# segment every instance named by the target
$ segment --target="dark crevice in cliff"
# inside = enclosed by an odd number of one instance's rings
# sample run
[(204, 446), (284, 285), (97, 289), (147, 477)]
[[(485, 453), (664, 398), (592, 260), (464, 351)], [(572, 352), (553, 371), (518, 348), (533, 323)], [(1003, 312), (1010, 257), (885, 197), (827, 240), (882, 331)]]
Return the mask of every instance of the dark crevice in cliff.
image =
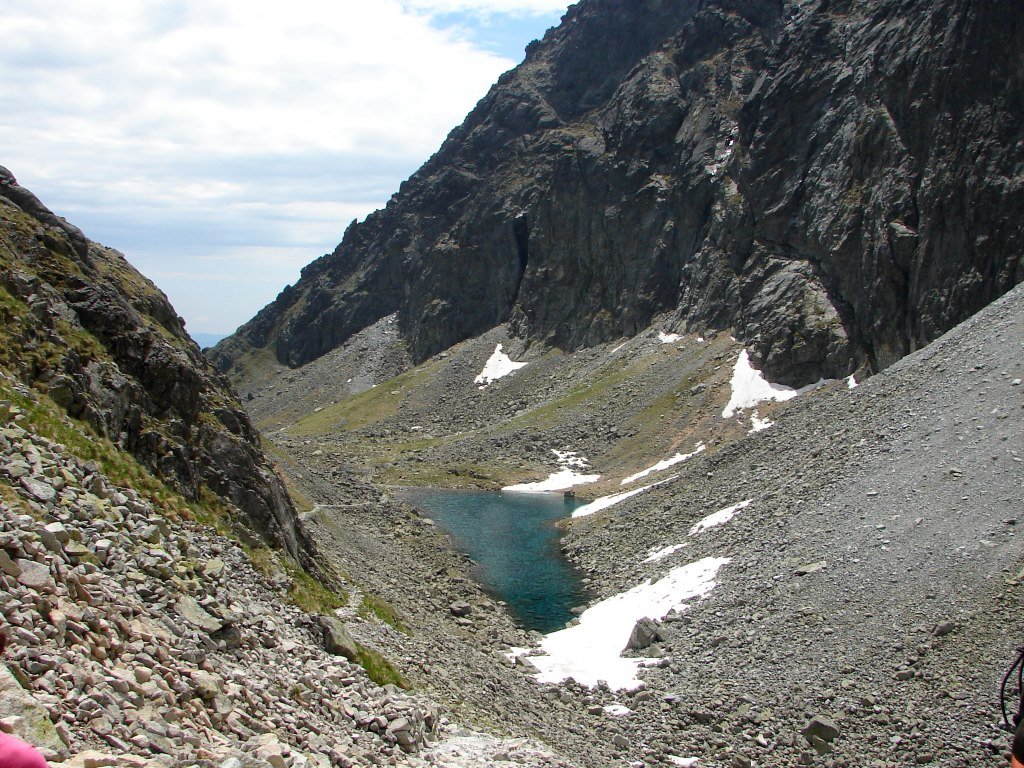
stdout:
[(511, 300), (509, 306), (510, 313), (518, 300), (521, 286), (529, 263), (529, 219), (525, 212), (515, 218), (513, 225), (513, 230), (515, 238), (518, 260), (518, 273), (514, 283), (514, 288), (511, 292)]

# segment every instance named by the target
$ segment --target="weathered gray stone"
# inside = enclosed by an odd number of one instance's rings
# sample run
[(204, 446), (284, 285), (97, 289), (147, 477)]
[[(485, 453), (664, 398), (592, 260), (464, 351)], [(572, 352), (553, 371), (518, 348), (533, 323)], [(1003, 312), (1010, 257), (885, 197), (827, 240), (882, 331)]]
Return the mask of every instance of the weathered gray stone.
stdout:
[(68, 748), (44, 707), (38, 705), (4, 664), (0, 663), (0, 716), (20, 718), (20, 723), (24, 730), (20, 735), (31, 743), (42, 749), (52, 751), (62, 759), (68, 754)]
[(8, 554), (4, 549), (0, 549), (0, 571), (1, 571), (10, 576), (17, 578), (21, 573), (21, 568)]
[(60, 544), (65, 544), (69, 542), (71, 538), (70, 532), (66, 528), (63, 523), (58, 522), (54, 522), (48, 524), (44, 527), (45, 531), (55, 538)]
[(37, 501), (44, 503), (51, 502), (55, 497), (57, 492), (51, 485), (28, 477), (23, 477), (20, 481), (21, 486), (27, 491), (29, 495)]
[(333, 616), (326, 616), (322, 615), (315, 618), (321, 630), (325, 649), (329, 653), (342, 656), (352, 661), (356, 661), (359, 655), (358, 646), (341, 620)]
[(840, 735), (840, 727), (832, 720), (821, 715), (811, 718), (801, 729), (801, 734), (814, 746), (816, 739), (828, 744), (834, 742)]
[(175, 605), (175, 610), (187, 623), (208, 633), (214, 633), (224, 628), (224, 623), (203, 609), (193, 597), (186, 595), (181, 595)]
[(24, 559), (19, 559), (15, 561), (21, 572), (17, 578), (19, 583), (29, 588), (46, 593), (52, 593), (56, 587), (49, 568), (45, 563)]
[(637, 621), (632, 630), (626, 646), (624, 650), (640, 650), (648, 647), (660, 639), (659, 628), (659, 623), (648, 617), (644, 617)]

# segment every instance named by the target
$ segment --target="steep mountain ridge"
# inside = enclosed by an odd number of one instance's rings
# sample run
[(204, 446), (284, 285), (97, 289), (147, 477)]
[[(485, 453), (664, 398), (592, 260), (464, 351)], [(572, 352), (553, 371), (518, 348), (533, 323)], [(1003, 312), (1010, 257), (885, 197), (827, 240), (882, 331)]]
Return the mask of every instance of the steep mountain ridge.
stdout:
[(187, 335), (183, 323), (162, 293), (113, 250), (91, 242), (75, 227), (52, 213), (5, 168), (0, 168), (0, 312), (3, 318), (1, 364), (23, 382), (37, 388), (74, 417), (133, 456), (162, 481), (191, 501), (217, 499), (241, 511), (236, 522), (251, 526), (301, 560), (307, 557), (300, 525), (287, 491), (261, 450), (259, 438), (226, 379), (215, 371)]
[(518, 339), (569, 350), (635, 334), (662, 312), (674, 313), (678, 331), (732, 328), (773, 380), (794, 384), (884, 367), (964, 319), (1024, 278), (1021, 262), (1022, 85), (1019, 65), (1024, 45), (1020, 9), (1008, 1), (980, 7), (965, 0), (806, 2), (732, 2), (583, 0), (529, 52), (524, 63), (504, 76), (428, 162), (404, 184), (384, 209), (349, 227), (338, 249), (308, 266), (299, 281), (213, 352), (218, 368), (242, 373), (255, 350), (268, 349), (278, 361), (292, 367), (314, 360), (393, 312), (415, 363), (506, 321)]
[[(228, 768), (350, 768), (389, 764), (423, 768), (467, 768), (497, 754), (560, 768), (571, 766), (538, 742), (522, 738), (529, 715), (549, 708), (545, 700), (523, 708), (516, 739), (472, 731), (448, 721), (456, 707), (464, 723), (498, 721), (484, 685), (526, 691), (532, 686), (492, 659), (490, 649), (456, 636), (456, 616), (432, 606), (445, 596), (422, 590), (444, 572), (446, 589), (492, 614), (490, 630), (523, 641), (525, 636), (469, 578), (470, 562), (450, 554), (439, 534), (423, 527), (412, 511), (381, 501), (374, 489), (351, 482), (328, 498), (356, 514), (351, 523), (334, 533), (308, 505), (302, 521), (231, 387), (202, 356), (164, 295), (114, 251), (90, 241), (0, 169), (0, 629), (8, 643), (0, 669), (0, 728), (35, 745), (50, 763), (68, 768), (170, 768), (183, 765)], [(431, 698), (432, 657), (440, 649), (464, 664), (446, 709)], [(402, 615), (377, 595), (393, 582), (380, 564), (414, 576), (416, 604)], [(385, 656), (388, 641), (415, 633), (415, 655)], [(380, 559), (383, 531), (407, 546)], [(574, 737), (584, 745), (586, 726), (578, 717)], [(458, 698), (487, 703), (477, 713)]]

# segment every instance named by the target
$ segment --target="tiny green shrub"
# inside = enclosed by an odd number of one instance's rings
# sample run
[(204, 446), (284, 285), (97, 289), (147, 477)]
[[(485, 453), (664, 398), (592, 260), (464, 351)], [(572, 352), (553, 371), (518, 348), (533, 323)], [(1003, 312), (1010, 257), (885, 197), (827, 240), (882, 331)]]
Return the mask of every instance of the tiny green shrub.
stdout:
[(358, 661), (372, 681), (380, 685), (392, 684), (404, 689), (408, 690), (410, 685), (391, 663), (381, 654), (367, 647), (357, 643)]
[(357, 614), (362, 618), (367, 619), (371, 617), (375, 617), (386, 624), (405, 634), (410, 634), (408, 629), (401, 620), (393, 606), (381, 598), (364, 592)]
[(330, 589), (315, 577), (299, 567), (287, 568), (292, 581), (292, 585), (289, 591), (289, 599), (298, 607), (308, 613), (329, 613), (348, 604), (349, 596), (343, 592), (337, 592)]

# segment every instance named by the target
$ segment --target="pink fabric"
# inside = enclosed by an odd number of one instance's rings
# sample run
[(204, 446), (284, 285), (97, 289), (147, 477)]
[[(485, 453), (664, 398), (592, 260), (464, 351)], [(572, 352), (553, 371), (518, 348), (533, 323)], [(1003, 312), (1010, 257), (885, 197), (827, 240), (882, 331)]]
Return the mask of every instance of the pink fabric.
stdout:
[(0, 768), (48, 768), (46, 761), (34, 747), (13, 736), (0, 732)]

